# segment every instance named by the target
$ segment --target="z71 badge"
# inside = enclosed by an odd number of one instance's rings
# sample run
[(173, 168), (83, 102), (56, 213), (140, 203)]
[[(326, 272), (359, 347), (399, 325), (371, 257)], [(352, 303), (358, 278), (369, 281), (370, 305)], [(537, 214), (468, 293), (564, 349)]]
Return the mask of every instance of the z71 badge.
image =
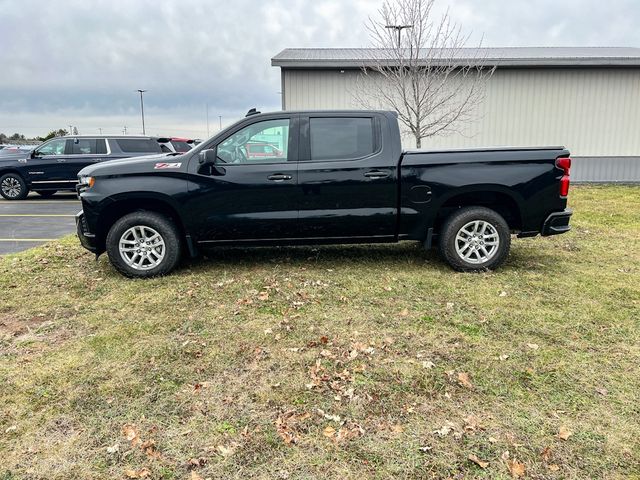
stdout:
[(176, 169), (181, 167), (181, 163), (156, 163), (154, 169)]

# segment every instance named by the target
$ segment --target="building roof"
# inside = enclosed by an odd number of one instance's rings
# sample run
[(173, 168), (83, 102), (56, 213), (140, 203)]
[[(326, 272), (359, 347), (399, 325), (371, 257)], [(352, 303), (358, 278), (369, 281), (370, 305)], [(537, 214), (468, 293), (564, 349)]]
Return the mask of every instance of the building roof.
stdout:
[[(473, 64), (480, 60), (483, 65), (505, 67), (596, 66), (640, 66), (640, 48), (630, 47), (502, 47), (500, 48), (468, 48), (456, 50), (452, 55), (463, 65)], [(393, 66), (393, 58), (383, 49), (359, 48), (289, 48), (282, 51), (272, 58), (272, 66), (284, 68), (361, 68), (373, 59), (377, 62), (384, 61)], [(445, 58), (449, 56), (445, 50), (439, 50), (432, 58)]]

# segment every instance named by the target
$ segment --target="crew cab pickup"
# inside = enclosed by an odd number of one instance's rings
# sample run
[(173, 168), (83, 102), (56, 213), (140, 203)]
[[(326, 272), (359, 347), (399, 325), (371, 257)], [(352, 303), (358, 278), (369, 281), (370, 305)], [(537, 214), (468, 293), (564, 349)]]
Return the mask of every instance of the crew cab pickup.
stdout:
[(0, 155), (0, 195), (7, 200), (23, 200), (31, 190), (45, 197), (50, 197), (58, 191), (75, 191), (79, 171), (89, 165), (109, 160), (161, 153), (160, 145), (149, 137), (135, 136), (70, 136), (53, 138), (30, 150), (8, 156)]
[[(571, 160), (565, 147), (513, 148), (443, 151), (402, 151), (400, 131), (395, 113), (384, 111), (290, 111), (250, 115), (183, 155), (119, 160), (90, 166), (80, 171), (78, 190), (83, 207), (76, 220), (81, 245), (98, 255), (106, 251), (114, 268), (128, 277), (145, 277), (166, 274), (176, 267), (182, 254), (196, 256), (200, 250), (217, 246), (395, 242), (408, 240), (422, 242), (427, 249), (437, 245), (445, 260), (458, 271), (493, 270), (507, 259), (512, 233), (522, 237), (567, 233), (571, 212), (566, 208)], [(268, 143), (276, 147), (272, 156), (248, 156), (247, 144)]]

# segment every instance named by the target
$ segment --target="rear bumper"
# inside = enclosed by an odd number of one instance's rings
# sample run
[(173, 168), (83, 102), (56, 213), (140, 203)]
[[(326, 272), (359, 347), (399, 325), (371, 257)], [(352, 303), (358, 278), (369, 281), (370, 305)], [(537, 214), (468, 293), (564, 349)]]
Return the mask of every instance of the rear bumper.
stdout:
[(571, 228), (569, 224), (573, 211), (570, 209), (566, 209), (561, 212), (555, 212), (549, 215), (543, 224), (541, 232), (541, 236), (547, 236), (560, 234), (568, 232)]
[(81, 244), (84, 248), (94, 253), (98, 252), (95, 239), (95, 234), (90, 233), (88, 229), (87, 223), (85, 219), (83, 211), (80, 211), (75, 218), (76, 222), (77, 234)]

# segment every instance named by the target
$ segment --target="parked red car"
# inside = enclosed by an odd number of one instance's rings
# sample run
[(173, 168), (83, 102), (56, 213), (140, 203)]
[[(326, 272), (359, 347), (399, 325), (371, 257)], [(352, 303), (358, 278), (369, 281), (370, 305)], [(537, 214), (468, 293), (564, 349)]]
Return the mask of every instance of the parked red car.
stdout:
[(262, 158), (266, 157), (273, 158), (279, 158), (283, 157), (283, 151), (279, 149), (273, 145), (268, 143), (247, 143), (245, 147), (247, 151), (247, 158)]

